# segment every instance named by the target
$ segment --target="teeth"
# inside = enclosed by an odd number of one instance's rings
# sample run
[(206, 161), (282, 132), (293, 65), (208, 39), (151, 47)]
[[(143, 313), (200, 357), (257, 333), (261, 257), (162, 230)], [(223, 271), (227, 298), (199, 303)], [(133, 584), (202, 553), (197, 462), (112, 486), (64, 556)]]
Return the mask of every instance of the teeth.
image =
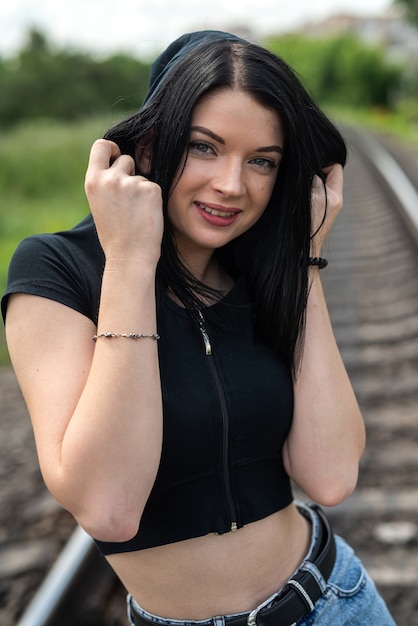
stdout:
[(206, 206), (200, 203), (197, 203), (200, 208), (206, 212), (214, 216), (218, 216), (226, 218), (232, 217), (235, 213), (235, 211), (231, 212), (228, 212), (216, 210)]

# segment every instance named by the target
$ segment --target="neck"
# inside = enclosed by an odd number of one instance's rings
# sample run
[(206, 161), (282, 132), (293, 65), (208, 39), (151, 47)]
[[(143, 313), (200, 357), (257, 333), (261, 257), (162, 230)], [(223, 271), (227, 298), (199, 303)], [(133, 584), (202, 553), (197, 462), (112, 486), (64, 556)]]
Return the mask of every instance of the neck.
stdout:
[(200, 282), (213, 289), (220, 290), (221, 276), (221, 269), (217, 260), (212, 251), (209, 255), (203, 253), (199, 255), (194, 255), (192, 259), (188, 259), (181, 256), (181, 261), (190, 273)]

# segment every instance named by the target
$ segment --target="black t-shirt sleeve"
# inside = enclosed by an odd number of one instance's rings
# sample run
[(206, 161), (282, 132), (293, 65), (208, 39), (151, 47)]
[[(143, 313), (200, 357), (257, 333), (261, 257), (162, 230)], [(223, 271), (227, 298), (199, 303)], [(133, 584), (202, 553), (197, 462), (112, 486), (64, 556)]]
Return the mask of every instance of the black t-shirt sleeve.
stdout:
[(9, 267), (7, 288), (1, 303), (3, 320), (6, 316), (8, 296), (14, 293), (23, 293), (48, 298), (63, 304), (90, 318), (93, 322), (97, 322), (101, 284), (104, 262), (104, 258), (92, 220), (87, 219), (70, 231), (52, 234), (34, 235), (22, 241), (14, 253)]

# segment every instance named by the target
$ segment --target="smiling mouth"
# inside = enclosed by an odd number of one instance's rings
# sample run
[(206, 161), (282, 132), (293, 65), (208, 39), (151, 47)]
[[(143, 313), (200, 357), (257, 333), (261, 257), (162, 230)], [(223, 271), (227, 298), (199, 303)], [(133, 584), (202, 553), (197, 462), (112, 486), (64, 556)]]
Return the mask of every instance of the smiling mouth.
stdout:
[(205, 205), (198, 202), (196, 202), (197, 206), (202, 210), (207, 213), (214, 216), (226, 218), (229, 218), (233, 216), (238, 212), (236, 211), (222, 211), (215, 209), (209, 207)]

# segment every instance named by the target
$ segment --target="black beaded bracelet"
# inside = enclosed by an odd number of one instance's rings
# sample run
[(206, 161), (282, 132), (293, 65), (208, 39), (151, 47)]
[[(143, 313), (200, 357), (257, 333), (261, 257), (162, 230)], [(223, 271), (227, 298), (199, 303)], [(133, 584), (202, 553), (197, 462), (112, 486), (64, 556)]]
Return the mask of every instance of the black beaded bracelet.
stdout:
[(318, 269), (323, 269), (328, 266), (328, 261), (326, 258), (322, 257), (309, 257), (309, 265), (318, 267)]

